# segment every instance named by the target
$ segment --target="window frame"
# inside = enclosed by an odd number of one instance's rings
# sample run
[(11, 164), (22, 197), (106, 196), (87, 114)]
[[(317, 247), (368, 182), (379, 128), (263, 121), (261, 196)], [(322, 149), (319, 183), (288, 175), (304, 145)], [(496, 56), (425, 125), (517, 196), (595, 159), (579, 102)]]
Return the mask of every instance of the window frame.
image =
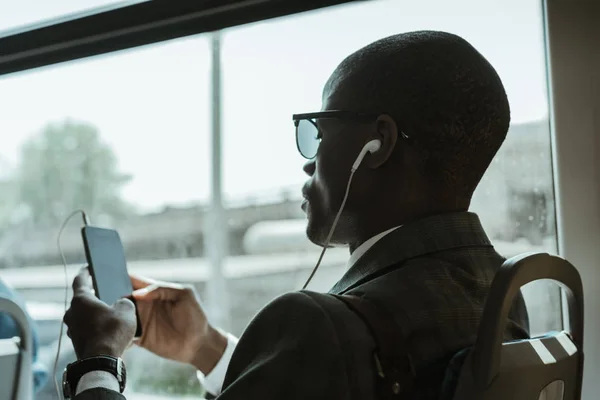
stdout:
[(192, 35), (220, 30), (231, 27), (313, 10), (340, 4), (366, 0), (182, 0), (178, 1), (154, 0), (117, 7), (107, 7), (78, 14), (70, 19), (62, 18), (38, 25), (0, 33), (0, 76), (7, 74), (145, 45)]

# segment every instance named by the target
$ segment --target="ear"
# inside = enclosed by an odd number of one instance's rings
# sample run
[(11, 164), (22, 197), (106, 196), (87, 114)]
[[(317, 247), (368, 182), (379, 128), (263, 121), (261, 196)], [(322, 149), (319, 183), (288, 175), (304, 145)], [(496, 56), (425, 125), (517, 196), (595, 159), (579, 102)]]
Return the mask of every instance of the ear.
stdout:
[(394, 120), (389, 115), (380, 115), (375, 123), (376, 132), (374, 136), (368, 139), (370, 140), (377, 139), (381, 141), (382, 144), (379, 150), (367, 156), (365, 160), (366, 165), (370, 168), (377, 168), (384, 164), (390, 157), (396, 145), (398, 138), (398, 129)]

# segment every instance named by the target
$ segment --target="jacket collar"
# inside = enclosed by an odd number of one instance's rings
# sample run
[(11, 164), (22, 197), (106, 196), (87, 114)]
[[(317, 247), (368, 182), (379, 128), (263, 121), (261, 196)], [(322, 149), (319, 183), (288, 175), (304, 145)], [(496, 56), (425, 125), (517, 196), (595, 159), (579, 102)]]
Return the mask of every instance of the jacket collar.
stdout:
[(464, 247), (493, 247), (486, 234), (477, 215), (470, 212), (457, 212), (436, 215), (406, 224), (399, 228), (392, 231), (376, 242), (342, 277), (328, 293), (341, 294), (364, 282), (384, 268), (402, 263), (413, 258), (446, 250)]

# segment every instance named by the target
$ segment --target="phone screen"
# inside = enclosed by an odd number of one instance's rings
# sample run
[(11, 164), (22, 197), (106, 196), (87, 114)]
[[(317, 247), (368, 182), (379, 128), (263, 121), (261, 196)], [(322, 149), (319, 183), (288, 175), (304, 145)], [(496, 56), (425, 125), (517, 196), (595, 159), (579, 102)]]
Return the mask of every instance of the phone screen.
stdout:
[[(108, 305), (112, 305), (118, 300), (125, 297), (133, 300), (131, 296), (133, 290), (130, 278), (127, 270), (125, 254), (120, 237), (117, 231), (108, 229), (87, 226), (82, 229), (82, 234), (88, 265), (93, 282), (95, 292), (97, 297)], [(137, 326), (136, 337), (141, 336), (141, 326), (136, 307)]]

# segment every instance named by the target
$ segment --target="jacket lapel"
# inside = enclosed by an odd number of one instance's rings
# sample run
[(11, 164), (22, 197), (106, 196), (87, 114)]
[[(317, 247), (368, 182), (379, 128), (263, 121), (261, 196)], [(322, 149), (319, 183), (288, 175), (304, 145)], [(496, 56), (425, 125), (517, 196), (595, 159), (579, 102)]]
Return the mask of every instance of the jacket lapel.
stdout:
[(458, 212), (435, 215), (404, 225), (388, 234), (376, 243), (351, 267), (329, 292), (333, 294), (342, 294), (375, 276), (392, 266), (396, 268), (405, 261), (416, 257), (451, 249), (465, 247), (493, 247), (484, 231), (478, 216), (469, 212)]

